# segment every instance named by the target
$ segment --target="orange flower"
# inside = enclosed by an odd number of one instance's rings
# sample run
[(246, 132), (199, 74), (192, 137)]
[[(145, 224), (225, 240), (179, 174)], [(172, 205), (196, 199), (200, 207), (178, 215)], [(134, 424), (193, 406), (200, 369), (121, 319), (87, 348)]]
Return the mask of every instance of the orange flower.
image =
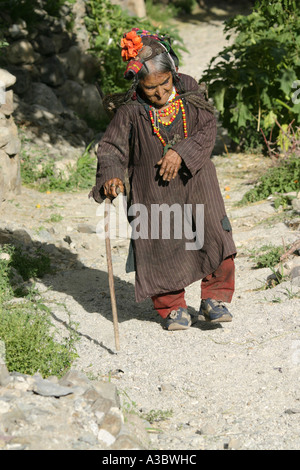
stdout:
[(127, 33), (125, 37), (121, 39), (121, 49), (122, 47), (121, 55), (123, 59), (123, 61), (127, 61), (130, 59), (135, 58), (138, 54), (138, 50), (142, 49), (143, 45), (141, 37), (137, 35), (135, 31), (129, 31), (131, 32)]

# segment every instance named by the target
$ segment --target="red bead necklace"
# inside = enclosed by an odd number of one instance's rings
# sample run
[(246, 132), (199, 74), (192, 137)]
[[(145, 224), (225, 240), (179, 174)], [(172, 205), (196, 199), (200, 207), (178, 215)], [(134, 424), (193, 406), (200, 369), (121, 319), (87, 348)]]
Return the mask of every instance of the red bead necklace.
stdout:
[[(161, 135), (159, 129), (159, 122), (166, 126), (170, 125), (174, 121), (178, 114), (180, 108), (181, 108), (183, 121), (184, 138), (188, 137), (187, 129), (186, 114), (183, 103), (182, 98), (172, 103), (169, 107), (162, 111), (158, 111), (158, 118), (156, 114), (156, 116), (158, 123), (155, 123), (153, 110), (150, 107), (149, 113), (152, 126), (154, 132), (164, 146), (167, 145), (165, 141)], [(162, 122), (161, 117), (165, 117), (173, 112), (174, 114), (168, 122)]]

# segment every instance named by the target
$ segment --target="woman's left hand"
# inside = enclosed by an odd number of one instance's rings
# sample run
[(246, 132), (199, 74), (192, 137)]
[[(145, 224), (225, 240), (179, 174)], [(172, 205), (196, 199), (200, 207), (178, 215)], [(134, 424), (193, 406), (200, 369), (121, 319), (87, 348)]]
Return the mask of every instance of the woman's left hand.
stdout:
[(161, 165), (161, 167), (159, 173), (163, 180), (166, 181), (170, 181), (176, 177), (180, 168), (182, 161), (182, 159), (178, 153), (171, 149), (169, 149), (166, 153), (164, 157), (162, 157), (160, 161), (157, 162), (157, 165)]

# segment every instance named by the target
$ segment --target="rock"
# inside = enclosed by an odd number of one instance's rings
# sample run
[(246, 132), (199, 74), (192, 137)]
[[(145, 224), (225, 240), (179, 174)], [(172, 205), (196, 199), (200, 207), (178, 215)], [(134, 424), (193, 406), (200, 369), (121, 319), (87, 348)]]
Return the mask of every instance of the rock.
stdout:
[(80, 66), (80, 60), (81, 52), (79, 48), (79, 47), (74, 45), (67, 51), (58, 55), (57, 57), (68, 79), (74, 79), (79, 76), (78, 75), (79, 70)]
[(19, 22), (17, 23), (12, 24), (8, 29), (8, 32), (11, 38), (15, 39), (19, 39), (24, 38), (28, 36), (28, 32), (26, 28), (26, 22), (23, 20), (19, 20)]
[(18, 157), (10, 158), (7, 153), (0, 149), (0, 169), (1, 167), (0, 176), (0, 202), (10, 193), (18, 194), (20, 192), (21, 188), (20, 162)]
[(3, 98), (4, 98), (3, 102), (0, 106), (0, 113), (1, 113), (8, 117), (12, 114), (14, 110), (13, 99), (13, 90), (7, 90), (5, 93)]
[(57, 94), (64, 104), (72, 109), (76, 110), (80, 110), (80, 105), (82, 94), (83, 89), (81, 85), (77, 82), (73, 80), (66, 80), (64, 84), (60, 87), (58, 88), (57, 93)]
[(292, 206), (294, 211), (298, 214), (300, 214), (300, 199), (298, 198), (296, 198), (292, 200)]
[(53, 87), (57, 87), (63, 84), (66, 77), (64, 69), (56, 55), (45, 60), (43, 64), (39, 66), (40, 73), (40, 77), (42, 82)]
[(96, 233), (96, 228), (89, 225), (83, 224), (79, 224), (77, 227), (77, 231), (81, 233), (84, 233), (89, 234)]
[(39, 34), (33, 44), (35, 50), (41, 54), (46, 56), (55, 54), (56, 50), (55, 44), (52, 38), (52, 37), (47, 36), (42, 34), (40, 36)]
[(211, 425), (212, 424), (206, 423), (200, 428), (200, 434), (205, 435), (214, 435), (216, 431), (215, 432), (215, 428)]
[(240, 440), (235, 438), (231, 438), (228, 444), (227, 445), (227, 449), (230, 450), (237, 450), (241, 449), (242, 445), (242, 444)]
[(19, 95), (23, 95), (29, 90), (32, 80), (32, 74), (30, 70), (26, 69), (26, 65), (22, 66), (10, 65), (8, 69), (16, 78), (15, 84), (13, 86), (13, 90), (15, 94)]
[(14, 64), (30, 64), (34, 63), (37, 59), (38, 55), (34, 51), (33, 47), (29, 41), (25, 39), (21, 39), (14, 42), (8, 46), (6, 54), (7, 59), (9, 63)]
[(14, 85), (16, 81), (16, 77), (6, 70), (0, 68), (0, 84), (6, 88), (8, 88)]
[[(130, 437), (124, 423), (124, 417), (120, 408), (115, 406), (113, 401), (109, 400), (96, 391), (93, 383), (82, 372), (72, 369), (59, 380), (56, 376), (45, 379), (39, 374), (33, 376), (17, 373), (10, 373), (0, 367), (0, 384), (1, 388), (0, 401), (0, 448), (6, 450), (14, 448), (32, 450), (52, 450), (93, 449), (97, 450), (138, 448), (142, 450), (146, 448), (133, 433)], [(115, 388), (103, 386), (106, 394)], [(143, 422), (137, 417), (136, 426), (143, 426)], [(100, 413), (99, 408), (100, 399), (104, 405)], [(98, 390), (103, 389), (98, 381)]]
[(54, 383), (49, 380), (45, 380), (38, 378), (34, 380), (34, 384), (32, 388), (32, 389), (36, 394), (44, 396), (48, 396), (59, 397), (68, 395), (74, 393), (75, 389), (70, 387), (65, 387), (61, 385), (57, 384)]
[(81, 117), (88, 117), (91, 119), (96, 121), (100, 119), (104, 116), (105, 112), (102, 104), (102, 100), (97, 89), (95, 85), (88, 84), (83, 87), (81, 102), (81, 111), (80, 113)]
[(10, 131), (8, 127), (1, 127), (0, 138), (0, 148), (2, 148), (6, 145), (7, 145), (10, 139)]
[(32, 105), (33, 104), (39, 105), (45, 108), (49, 111), (54, 114), (59, 114), (63, 112), (63, 106), (55, 94), (49, 86), (44, 83), (33, 83), (32, 86), (29, 101)]
[(10, 379), (10, 375), (5, 364), (3, 363), (1, 363), (1, 356), (0, 359), (0, 386), (3, 387), (4, 387), (9, 383)]

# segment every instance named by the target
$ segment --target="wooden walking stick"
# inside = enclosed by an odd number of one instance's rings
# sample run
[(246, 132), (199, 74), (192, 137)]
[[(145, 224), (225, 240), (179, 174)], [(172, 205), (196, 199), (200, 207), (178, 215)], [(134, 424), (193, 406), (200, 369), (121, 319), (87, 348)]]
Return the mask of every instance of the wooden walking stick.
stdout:
[(110, 221), (110, 211), (111, 201), (108, 196), (105, 201), (105, 232), (106, 252), (108, 272), (109, 286), (110, 292), (113, 321), (114, 333), (116, 350), (118, 351), (120, 350), (118, 321), (117, 309), (115, 292), (113, 275), (112, 258), (111, 254), (110, 233), (109, 223)]

